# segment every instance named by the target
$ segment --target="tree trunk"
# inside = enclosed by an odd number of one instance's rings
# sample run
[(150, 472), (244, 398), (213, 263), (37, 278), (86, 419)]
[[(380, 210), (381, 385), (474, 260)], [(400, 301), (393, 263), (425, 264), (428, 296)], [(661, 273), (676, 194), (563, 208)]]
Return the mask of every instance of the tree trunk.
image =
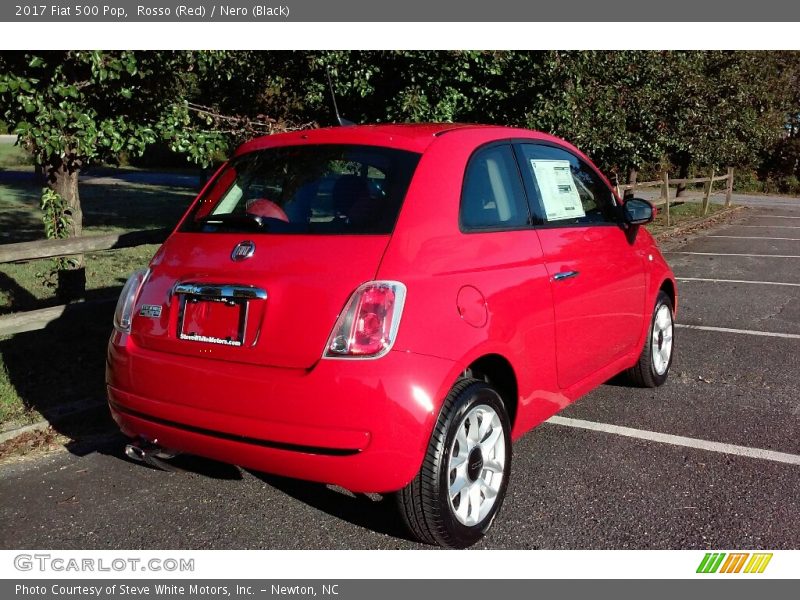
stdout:
[[(679, 170), (677, 179), (683, 179), (688, 178), (689, 172), (690, 160), (688, 154), (682, 153), (678, 159), (678, 164)], [(685, 182), (677, 185), (676, 198), (681, 197), (685, 192), (687, 188)]]
[(624, 195), (625, 200), (635, 197), (636, 193), (636, 189), (635, 185), (637, 181), (638, 175), (638, 170), (634, 167), (630, 167), (628, 171), (626, 184), (633, 185), (633, 188), (626, 191)]
[[(48, 186), (62, 197), (66, 203), (69, 222), (68, 231), (70, 237), (80, 237), (82, 233), (83, 218), (78, 188), (78, 169), (57, 157), (47, 167), (47, 178)], [(85, 297), (85, 275), (84, 256), (81, 254), (64, 257), (70, 262), (65, 268), (59, 269), (57, 295), (62, 301), (67, 302), (80, 299)]]
[(37, 161), (34, 167), (34, 177), (37, 184), (46, 184), (47, 180), (45, 173), (45, 167), (41, 164)]

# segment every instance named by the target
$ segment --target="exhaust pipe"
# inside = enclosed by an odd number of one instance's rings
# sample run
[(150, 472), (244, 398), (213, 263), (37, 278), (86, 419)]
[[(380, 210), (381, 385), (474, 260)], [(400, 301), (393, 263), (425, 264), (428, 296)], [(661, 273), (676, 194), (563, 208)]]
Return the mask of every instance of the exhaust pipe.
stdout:
[(145, 460), (144, 456), (145, 456), (144, 450), (140, 446), (135, 443), (130, 443), (125, 446), (125, 455), (129, 458), (136, 461), (141, 462)]
[(124, 451), (126, 456), (131, 459), (138, 462), (142, 462), (159, 469), (167, 471), (182, 471), (182, 470), (163, 461), (176, 457), (179, 453), (174, 451), (163, 448), (157, 445), (157, 439), (152, 442), (140, 437), (136, 440), (126, 445)]

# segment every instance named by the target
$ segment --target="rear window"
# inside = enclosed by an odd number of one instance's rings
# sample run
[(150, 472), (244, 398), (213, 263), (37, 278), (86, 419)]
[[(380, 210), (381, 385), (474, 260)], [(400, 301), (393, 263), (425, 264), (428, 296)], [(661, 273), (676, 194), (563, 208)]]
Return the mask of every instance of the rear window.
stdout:
[(232, 160), (215, 179), (184, 222), (181, 230), (193, 232), (243, 232), (297, 234), (385, 234), (391, 233), (420, 155), (415, 153), (383, 147), (354, 145), (309, 145), (266, 149), (246, 154)]

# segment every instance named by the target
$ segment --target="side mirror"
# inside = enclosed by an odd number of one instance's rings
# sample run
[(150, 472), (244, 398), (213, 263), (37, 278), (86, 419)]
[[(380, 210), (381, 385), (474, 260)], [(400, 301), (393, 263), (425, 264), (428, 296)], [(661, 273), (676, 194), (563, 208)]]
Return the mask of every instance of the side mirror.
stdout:
[(640, 225), (652, 222), (656, 214), (656, 209), (649, 201), (638, 198), (631, 198), (624, 203), (623, 207), (623, 211), (625, 222), (631, 225)]

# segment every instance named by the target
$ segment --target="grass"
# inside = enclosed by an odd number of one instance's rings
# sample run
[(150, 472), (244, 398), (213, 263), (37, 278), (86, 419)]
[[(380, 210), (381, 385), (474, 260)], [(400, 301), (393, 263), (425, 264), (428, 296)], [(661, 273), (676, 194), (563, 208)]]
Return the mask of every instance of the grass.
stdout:
[(21, 166), (33, 164), (33, 160), (30, 154), (26, 151), (18, 146), (12, 144), (0, 143), (0, 169), (4, 168)]
[[(55, 294), (54, 279), (50, 274), (54, 266), (54, 259), (44, 259), (25, 263), (0, 265), (0, 315), (15, 312), (57, 305), (61, 303)], [(87, 298), (99, 299), (116, 295), (130, 273), (139, 268), (145, 267), (158, 248), (157, 244), (85, 254)]]
[(0, 423), (7, 427), (11, 424), (20, 425), (56, 414), (65, 405), (105, 398), (104, 376), (106, 343), (111, 331), (111, 321), (114, 303), (107, 303), (88, 308), (53, 322), (44, 329), (0, 338)]
[[(174, 224), (192, 197), (191, 189), (129, 184), (131, 185), (81, 185), (85, 235), (164, 227)], [(52, 286), (48, 284), (48, 273), (52, 270), (53, 259), (46, 259), (24, 263), (0, 265), (0, 314), (43, 307), (58, 303)], [(24, 180), (0, 182), (0, 244), (37, 240), (43, 238), (43, 228), (39, 206), (40, 185)], [(155, 251), (156, 245), (86, 254), (87, 290), (91, 296), (102, 290), (113, 290), (121, 286), (127, 273), (146, 263)]]
[[(191, 189), (137, 184), (82, 184), (80, 192), (84, 219), (84, 236), (174, 226), (195, 193)], [(53, 259), (45, 259), (25, 263), (0, 265), (0, 314), (21, 310), (28, 310), (58, 303), (52, 286), (48, 281), (48, 274), (52, 269)], [(0, 183), (0, 243), (20, 242), (41, 239), (44, 235), (38, 203), (42, 187), (28, 181)], [(113, 293), (120, 287), (129, 273), (147, 263), (158, 246), (141, 247), (86, 254), (87, 295), (97, 297), (99, 292)]]
[[(111, 319), (114, 306), (112, 302), (77, 307), (44, 329), (0, 338), (0, 429), (27, 423), (52, 414), (59, 406), (81, 401), (102, 399), (105, 395), (104, 382), (105, 348), (111, 329)], [(90, 235), (174, 226), (196, 192), (188, 188), (124, 183), (113, 184), (82, 183), (80, 189), (84, 219), (84, 235)], [(29, 178), (13, 177), (8, 173), (0, 182), (0, 244), (43, 239), (43, 230), (39, 207), (40, 185), (31, 182)], [(47, 285), (47, 274), (52, 268), (52, 258), (22, 263), (0, 265), (0, 314), (61, 304), (53, 287)], [(146, 265), (157, 249), (157, 244), (85, 254), (88, 300), (116, 297), (130, 272)]]
[[(4, 363), (3, 356), (0, 354), (0, 424), (14, 423), (22, 425), (35, 419), (35, 413), (27, 408), (17, 392), (16, 388), (11, 382), (9, 373)], [(0, 343), (7, 339), (0, 337)]]
[[(703, 216), (703, 210), (701, 202), (691, 202), (675, 203), (673, 200), (670, 205), (670, 227), (667, 227), (666, 220), (666, 208), (662, 205), (657, 207), (657, 215), (654, 221), (647, 228), (654, 234), (658, 234), (678, 225), (680, 225)], [(710, 204), (707, 215), (710, 216), (722, 210), (724, 206), (717, 204)]]
[[(187, 188), (126, 183), (111, 184), (81, 183), (80, 188), (81, 205), (84, 214), (83, 224), (86, 235), (164, 227), (172, 225), (177, 221), (194, 195), (193, 191)], [(29, 177), (11, 178), (7, 177), (0, 180), (0, 244), (36, 240), (44, 237), (39, 204), (43, 185), (34, 183)]]

